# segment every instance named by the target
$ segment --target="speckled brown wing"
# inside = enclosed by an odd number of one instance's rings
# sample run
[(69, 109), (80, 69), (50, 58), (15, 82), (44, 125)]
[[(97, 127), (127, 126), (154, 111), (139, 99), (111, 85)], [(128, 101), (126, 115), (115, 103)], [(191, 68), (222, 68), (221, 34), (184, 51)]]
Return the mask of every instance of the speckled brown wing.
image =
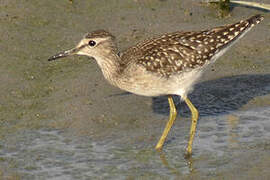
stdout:
[(246, 32), (251, 29), (254, 25), (259, 23), (264, 18), (260, 15), (256, 15), (246, 20), (233, 24), (218, 27), (208, 30), (197, 32), (176, 32), (163, 35), (157, 38), (150, 39), (140, 43), (135, 46), (130, 48), (123, 54), (122, 58), (125, 63), (135, 61), (139, 64), (145, 67), (148, 71), (155, 72), (164, 76), (169, 76), (172, 74), (190, 70), (201, 67), (216, 59), (221, 51), (228, 49), (227, 47), (240, 38)]
[(188, 36), (195, 33), (191, 32), (176, 32), (174, 33), (166, 34), (159, 37), (146, 40), (140, 43), (135, 46), (130, 48), (126, 51), (125, 51), (121, 57), (123, 61), (123, 64), (127, 64), (130, 62), (136, 61), (135, 63), (143, 65), (147, 70), (152, 72), (156, 72), (162, 75), (168, 76), (173, 73), (182, 71), (187, 66), (191, 68), (196, 65), (195, 58), (197, 52), (193, 49), (188, 46), (183, 45), (181, 42), (181, 37)]
[(200, 56), (196, 50), (196, 46), (194, 43), (194, 48), (191, 48), (191, 43), (188, 45), (184, 45), (182, 41), (184, 37), (188, 37), (197, 33), (195, 32), (177, 32), (163, 35), (159, 38), (157, 38), (150, 42), (149, 43), (139, 44), (140, 49), (143, 49), (142, 56), (138, 59), (137, 63), (142, 65), (149, 71), (156, 72), (160, 74), (165, 76), (169, 76), (174, 73), (181, 72), (185, 70), (192, 69), (202, 64), (203, 62), (196, 61), (196, 57)]

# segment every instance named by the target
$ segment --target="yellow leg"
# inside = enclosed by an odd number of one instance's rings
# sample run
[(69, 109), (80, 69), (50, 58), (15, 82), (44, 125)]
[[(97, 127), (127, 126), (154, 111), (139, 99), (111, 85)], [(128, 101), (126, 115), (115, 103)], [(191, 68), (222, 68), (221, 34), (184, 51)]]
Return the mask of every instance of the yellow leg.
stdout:
[(177, 113), (173, 100), (172, 96), (168, 96), (168, 100), (170, 108), (170, 114), (169, 121), (168, 121), (161, 137), (155, 148), (158, 150), (162, 149), (163, 145), (170, 130), (173, 124), (176, 117)]
[(185, 101), (191, 111), (192, 115), (192, 120), (190, 130), (190, 135), (187, 148), (186, 151), (187, 149), (187, 154), (185, 155), (190, 156), (191, 156), (192, 152), (192, 148), (193, 140), (195, 135), (197, 122), (199, 114), (198, 111), (191, 102), (188, 98), (185, 98)]

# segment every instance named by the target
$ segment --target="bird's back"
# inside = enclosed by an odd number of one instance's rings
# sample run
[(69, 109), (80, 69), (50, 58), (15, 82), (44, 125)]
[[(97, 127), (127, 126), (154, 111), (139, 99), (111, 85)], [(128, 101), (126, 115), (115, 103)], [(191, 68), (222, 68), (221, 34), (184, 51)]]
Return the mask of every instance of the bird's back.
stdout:
[(131, 64), (135, 64), (143, 66), (148, 71), (164, 76), (168, 77), (174, 74), (189, 71), (193, 69), (199, 68), (214, 61), (226, 51), (232, 44), (238, 40), (255, 25), (261, 22), (264, 18), (260, 15), (256, 15), (244, 20), (240, 21), (234, 24), (218, 27), (207, 30), (196, 32), (177, 32), (165, 34), (161, 36), (143, 41), (123, 52), (121, 59), (122, 62), (125, 67)]

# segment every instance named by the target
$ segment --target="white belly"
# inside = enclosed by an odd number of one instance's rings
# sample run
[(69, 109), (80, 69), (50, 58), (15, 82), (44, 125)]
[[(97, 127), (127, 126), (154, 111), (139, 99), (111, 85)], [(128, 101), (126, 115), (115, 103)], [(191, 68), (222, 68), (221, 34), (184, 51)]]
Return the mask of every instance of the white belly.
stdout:
[(162, 77), (154, 73), (138, 73), (140, 74), (135, 73), (132, 77), (125, 80), (118, 86), (122, 89), (130, 92), (136, 94), (144, 96), (156, 96), (173, 94), (181, 96), (182, 98), (187, 96), (187, 95), (193, 88), (194, 84), (198, 81), (201, 76), (202, 72), (202, 71), (201, 67), (200, 69), (195, 69), (191, 71), (187, 72), (183, 72), (178, 74), (173, 75), (168, 78)]

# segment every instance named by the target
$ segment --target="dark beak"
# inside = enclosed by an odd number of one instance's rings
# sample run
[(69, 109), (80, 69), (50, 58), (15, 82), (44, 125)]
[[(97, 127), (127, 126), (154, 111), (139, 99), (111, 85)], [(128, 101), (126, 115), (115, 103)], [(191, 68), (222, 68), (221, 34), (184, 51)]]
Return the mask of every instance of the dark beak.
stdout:
[(59, 53), (49, 58), (48, 61), (52, 61), (57, 59), (69, 56), (76, 54), (79, 50), (79, 48), (72, 48), (74, 49), (67, 50)]

